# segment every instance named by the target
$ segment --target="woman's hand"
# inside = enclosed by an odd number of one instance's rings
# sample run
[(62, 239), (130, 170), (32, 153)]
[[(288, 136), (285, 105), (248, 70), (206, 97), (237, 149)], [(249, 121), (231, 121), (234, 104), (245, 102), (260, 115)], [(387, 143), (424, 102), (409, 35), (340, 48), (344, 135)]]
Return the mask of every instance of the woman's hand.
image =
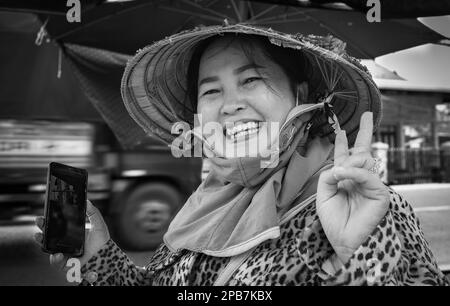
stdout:
[[(105, 245), (110, 238), (109, 232), (107, 226), (102, 217), (98, 209), (88, 200), (87, 203), (87, 215), (91, 224), (91, 229), (86, 230), (84, 250), (83, 256), (78, 258), (82, 266)], [(71, 257), (61, 253), (50, 254), (50, 264), (55, 267), (63, 271), (66, 271), (66, 262)], [(36, 224), (42, 231), (45, 221), (43, 217), (38, 217), (36, 220)], [(35, 240), (42, 246), (43, 235), (41, 232), (35, 233)]]
[(321, 173), (317, 188), (316, 209), (325, 233), (341, 263), (345, 263), (376, 227), (387, 212), (389, 204), (389, 193), (387, 188), (382, 182), (377, 174), (369, 171), (376, 163), (371, 154), (371, 144), (373, 129), (372, 112), (365, 112), (361, 118), (360, 127), (354, 148), (349, 150), (345, 131), (340, 131), (336, 136), (334, 158), (334, 167)]

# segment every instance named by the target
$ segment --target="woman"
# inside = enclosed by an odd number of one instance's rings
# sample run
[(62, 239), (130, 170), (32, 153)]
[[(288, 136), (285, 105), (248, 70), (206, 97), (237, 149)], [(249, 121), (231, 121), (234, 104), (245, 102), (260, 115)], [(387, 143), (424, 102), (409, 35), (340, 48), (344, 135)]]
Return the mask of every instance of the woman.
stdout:
[[(93, 227), (86, 238), (85, 253), (81, 259), (84, 284), (145, 285), (363, 285), (449, 284), (438, 268), (411, 207), (403, 198), (381, 182), (376, 172), (377, 162), (370, 154), (371, 137), (380, 120), (381, 105), (379, 92), (364, 67), (344, 53), (345, 44), (334, 38), (292, 36), (261, 28), (244, 25), (225, 25), (197, 29), (172, 36), (141, 50), (128, 65), (122, 81), (122, 95), (130, 115), (148, 132), (157, 136), (185, 154), (200, 140), (203, 155), (210, 157), (211, 172), (174, 218), (160, 246), (145, 268), (135, 266), (110, 238), (105, 224), (99, 212), (88, 202), (88, 214)], [(54, 254), (49, 258), (53, 264), (64, 268), (67, 258), (62, 254)], [(180, 135), (173, 135), (174, 124), (181, 122), (193, 129)], [(245, 151), (257, 144), (257, 153), (251, 156)], [(197, 123), (194, 114), (200, 115)], [(41, 228), (44, 220), (38, 219)]]

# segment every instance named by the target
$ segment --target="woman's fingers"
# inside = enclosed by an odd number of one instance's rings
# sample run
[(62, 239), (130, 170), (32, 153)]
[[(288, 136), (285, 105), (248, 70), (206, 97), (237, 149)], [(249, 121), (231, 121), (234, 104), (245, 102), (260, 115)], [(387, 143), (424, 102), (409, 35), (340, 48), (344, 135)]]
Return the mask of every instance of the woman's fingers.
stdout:
[(364, 112), (361, 117), (360, 122), (360, 126), (354, 146), (351, 150), (352, 154), (357, 154), (363, 152), (370, 152), (373, 130), (373, 112)]
[[(43, 231), (44, 222), (44, 218), (40, 216), (35, 219), (35, 223), (38, 228), (42, 231)], [(43, 236), (42, 232), (38, 232), (34, 234), (34, 239), (38, 244), (42, 246), (43, 240)]]
[(355, 167), (336, 167), (332, 169), (334, 179), (338, 182), (346, 179), (350, 179), (359, 184), (364, 188), (370, 190), (379, 188), (383, 185), (381, 181), (378, 176), (371, 172), (366, 169), (359, 168)]
[(86, 211), (87, 217), (88, 217), (92, 227), (92, 230), (96, 230), (103, 229), (107, 226), (106, 225), (100, 212), (88, 199), (87, 202), (87, 213)]
[(357, 167), (349, 166), (345, 167), (339, 166), (322, 172), (319, 178), (319, 181), (317, 189), (317, 200), (321, 203), (336, 195), (338, 191), (338, 184), (339, 182), (347, 179), (352, 180), (363, 188), (367, 190), (376, 190), (385, 187), (377, 175), (371, 172), (366, 169)]
[(40, 216), (36, 218), (35, 221), (36, 226), (41, 230), (43, 230), (44, 222), (44, 217)]
[(339, 166), (346, 167), (354, 167), (368, 169), (372, 168), (375, 164), (376, 163), (374, 158), (370, 154), (366, 153), (362, 153), (358, 154), (349, 156), (346, 160), (342, 162)]
[(317, 187), (317, 199), (316, 199), (318, 203), (322, 203), (326, 201), (332, 197), (336, 195), (338, 188), (338, 182), (339, 182), (333, 175), (333, 170), (334, 168), (331, 169), (323, 171), (320, 175)]
[(57, 253), (55, 254), (51, 254), (50, 257), (50, 264), (53, 266), (58, 269), (64, 269), (66, 265), (67, 259), (68, 258), (61, 253)]
[(349, 155), (348, 143), (345, 130), (340, 130), (336, 135), (335, 139), (334, 160), (334, 164), (336, 165), (340, 165)]
[(34, 238), (37, 243), (42, 244), (43, 240), (43, 234), (40, 232), (38, 232), (34, 234)]

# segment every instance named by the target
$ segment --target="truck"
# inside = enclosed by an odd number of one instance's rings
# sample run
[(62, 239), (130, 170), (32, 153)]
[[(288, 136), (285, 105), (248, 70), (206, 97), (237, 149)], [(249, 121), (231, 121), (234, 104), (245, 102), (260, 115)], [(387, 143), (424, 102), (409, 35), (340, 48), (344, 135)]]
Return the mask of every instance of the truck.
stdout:
[(88, 170), (88, 198), (102, 212), (114, 240), (124, 249), (140, 251), (152, 249), (161, 243), (163, 235), (173, 217), (201, 181), (202, 162), (200, 158), (177, 158), (173, 157), (168, 146), (156, 140), (141, 145), (130, 150), (122, 148), (107, 125), (101, 122), (90, 122), (58, 120), (28, 120), (0, 119), (0, 214), (3, 219), (25, 214), (42, 214), (46, 184), (46, 176), (48, 164), (53, 161)]

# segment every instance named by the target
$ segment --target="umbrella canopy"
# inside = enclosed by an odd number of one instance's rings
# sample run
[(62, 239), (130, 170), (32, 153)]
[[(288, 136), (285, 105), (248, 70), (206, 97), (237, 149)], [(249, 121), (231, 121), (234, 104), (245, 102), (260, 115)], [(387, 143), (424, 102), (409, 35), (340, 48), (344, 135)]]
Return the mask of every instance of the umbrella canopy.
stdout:
[(369, 69), (369, 71), (374, 79), (396, 80), (405, 80), (405, 79), (398, 75), (396, 71), (392, 71), (375, 62), (374, 60), (364, 60), (360, 62)]
[[(152, 42), (180, 31), (202, 25), (220, 24), (226, 19), (231, 23), (241, 22), (264, 25), (283, 32), (322, 35), (332, 34), (346, 42), (349, 54), (358, 58), (371, 58), (426, 43), (438, 42), (445, 38), (422, 24), (414, 18), (393, 19), (381, 18), (381, 22), (368, 23), (365, 13), (352, 10), (350, 6), (335, 5), (328, 9), (318, 8), (319, 4), (326, 5), (328, 1), (263, 1), (205, 0), (160, 0), (156, 1), (135, 1), (120, 3), (106, 3), (82, 12), (82, 23), (68, 23), (64, 15), (40, 15), (43, 21), (48, 21), (46, 27), (51, 37), (57, 40), (129, 54), (133, 54), (138, 49)], [(410, 0), (408, 6), (419, 3), (419, 0)], [(360, 1), (346, 1), (355, 6)], [(306, 8), (300, 3), (311, 3)], [(273, 3), (287, 3), (291, 5), (282, 5)]]
[[(439, 16), (449, 14), (450, 10), (450, 2), (446, 0), (380, 0), (381, 6), (381, 12), (384, 18), (410, 18), (430, 16)], [(253, 0), (253, 2), (258, 2), (287, 5), (301, 7), (311, 8), (334, 9), (346, 10), (351, 9), (366, 13), (372, 7), (367, 4), (367, 0), (271, 0)], [(38, 12), (65, 15), (67, 10), (67, 5), (65, 1), (29, 0), (0, 0), (0, 9), (13, 10), (17, 11)], [(101, 5), (112, 3), (123, 5), (122, 2), (132, 2), (134, 3), (146, 1), (148, 2), (153, 0), (82, 0), (82, 11), (86, 12), (99, 7)], [(195, 0), (195, 3), (202, 5), (202, 0)]]

